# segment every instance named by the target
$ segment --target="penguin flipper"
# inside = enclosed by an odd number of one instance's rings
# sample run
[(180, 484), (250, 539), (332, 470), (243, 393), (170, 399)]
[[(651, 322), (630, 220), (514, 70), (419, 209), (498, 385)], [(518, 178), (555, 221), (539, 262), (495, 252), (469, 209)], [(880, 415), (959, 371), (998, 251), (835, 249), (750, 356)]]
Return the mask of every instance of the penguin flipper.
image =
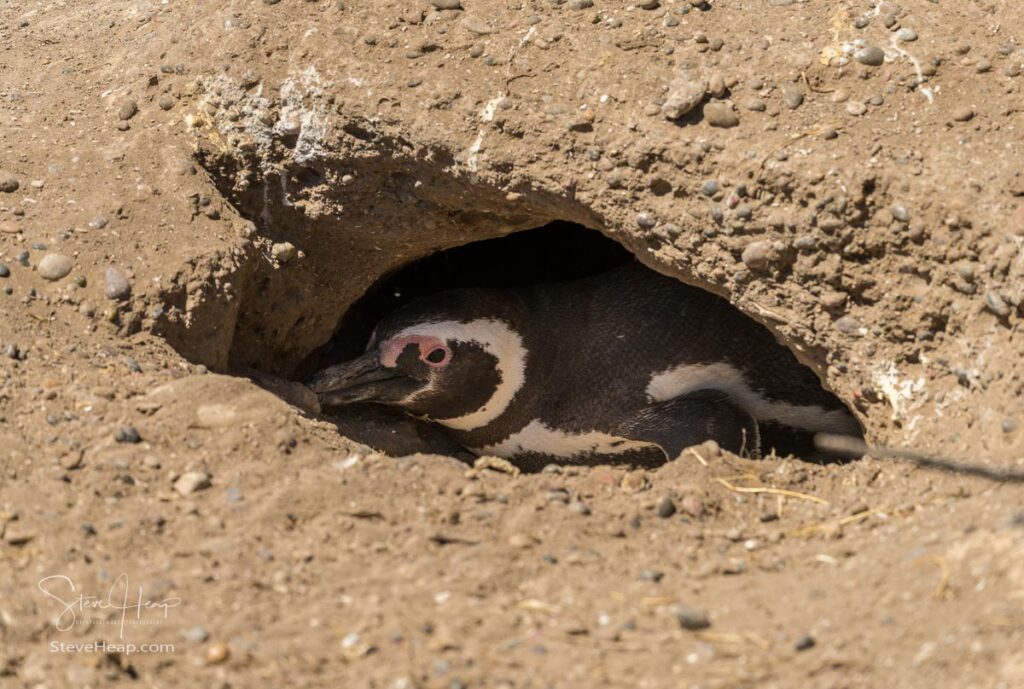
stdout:
[(702, 389), (645, 407), (633, 418), (623, 424), (619, 430), (620, 434), (631, 439), (654, 443), (662, 449), (668, 461), (674, 460), (687, 448), (713, 439), (724, 449), (734, 453), (755, 457), (760, 457), (760, 436), (756, 420), (726, 393), (711, 389)]

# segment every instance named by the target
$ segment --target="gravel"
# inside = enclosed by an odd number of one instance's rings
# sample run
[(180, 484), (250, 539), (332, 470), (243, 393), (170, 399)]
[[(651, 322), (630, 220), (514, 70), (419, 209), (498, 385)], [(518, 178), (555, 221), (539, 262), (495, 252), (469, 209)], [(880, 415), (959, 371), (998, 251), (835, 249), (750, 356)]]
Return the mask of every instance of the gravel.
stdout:
[(4, 278), (9, 277), (10, 273), (9, 267), (5, 263), (0, 262), (0, 278)]
[(120, 301), (126, 299), (130, 294), (131, 290), (131, 286), (124, 272), (115, 266), (108, 266), (105, 270), (105, 295), (108, 299)]
[(896, 36), (900, 41), (907, 42), (917, 41), (918, 36), (915, 30), (905, 26), (896, 32)]
[(17, 190), (20, 185), (18, 179), (12, 175), (6, 172), (0, 171), (0, 192), (11, 193)]
[(952, 117), (955, 121), (964, 122), (971, 120), (975, 114), (973, 108), (966, 106), (959, 106), (954, 109), (952, 113)]
[(120, 104), (118, 111), (118, 116), (120, 120), (128, 121), (138, 113), (138, 106), (135, 100), (128, 99)]
[(205, 472), (186, 472), (179, 477), (173, 484), (174, 489), (184, 497), (198, 491), (207, 489), (211, 487), (211, 476)]
[(703, 110), (704, 116), (710, 126), (721, 128), (730, 128), (739, 125), (739, 119), (737, 115), (727, 103), (719, 102), (714, 102), (706, 104)]
[(61, 279), (69, 274), (74, 266), (73, 260), (69, 257), (62, 254), (46, 254), (40, 261), (37, 268), (40, 276), (49, 281), (55, 281)]
[(800, 88), (794, 84), (788, 84), (782, 87), (782, 94), (783, 100), (787, 107), (791, 109), (796, 109), (804, 102), (804, 95)]
[(768, 267), (771, 244), (767, 241), (759, 240), (751, 243), (746, 246), (742, 252), (741, 259), (746, 266), (752, 270), (763, 270)]
[(902, 222), (908, 222), (910, 219), (910, 214), (907, 208), (900, 204), (894, 204), (891, 208), (891, 212), (895, 220)]
[(681, 628), (688, 630), (695, 631), (709, 628), (711, 624), (710, 618), (708, 612), (702, 609), (682, 604), (677, 604), (672, 607), (672, 613), (676, 618)]
[(675, 503), (671, 498), (666, 496), (657, 504), (656, 512), (658, 516), (664, 519), (670, 518), (676, 513), (677, 509)]
[(141, 442), (141, 436), (138, 430), (133, 426), (122, 426), (115, 433), (115, 441), (119, 443), (135, 444)]
[(816, 641), (813, 636), (808, 634), (799, 638), (794, 645), (795, 651), (803, 651), (811, 649), (816, 645)]
[(881, 66), (884, 62), (885, 58), (885, 54), (883, 49), (877, 46), (869, 46), (858, 51), (855, 55), (856, 60), (862, 64), (869, 66)]

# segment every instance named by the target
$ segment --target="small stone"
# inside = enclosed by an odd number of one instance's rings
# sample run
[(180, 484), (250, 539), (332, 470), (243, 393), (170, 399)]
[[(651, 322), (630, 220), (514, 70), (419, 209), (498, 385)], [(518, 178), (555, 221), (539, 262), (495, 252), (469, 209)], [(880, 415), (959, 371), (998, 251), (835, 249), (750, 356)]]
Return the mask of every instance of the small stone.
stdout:
[(741, 255), (741, 259), (746, 266), (752, 270), (758, 271), (763, 270), (768, 267), (771, 248), (770, 242), (761, 240), (752, 242), (746, 246)]
[(5, 278), (10, 276), (10, 270), (8, 266), (2, 262), (0, 262), (0, 278)]
[(115, 266), (108, 266), (105, 270), (105, 288), (104, 292), (107, 299), (114, 300), (125, 300), (130, 294), (131, 290), (131, 286), (124, 272)]
[(813, 636), (807, 634), (798, 639), (794, 646), (795, 650), (799, 652), (811, 649), (816, 645), (816, 641)]
[(706, 512), (704, 501), (698, 494), (690, 492), (686, 494), (681, 498), (679, 508), (682, 513), (696, 519), (700, 519), (704, 517)]
[(239, 502), (242, 498), (242, 493), (240, 489), (236, 487), (229, 487), (225, 492), (226, 497), (229, 502)]
[(867, 107), (865, 104), (859, 101), (850, 101), (845, 108), (850, 115), (856, 116), (860, 116), (866, 113)]
[(975, 114), (973, 109), (969, 106), (957, 106), (952, 113), (952, 117), (955, 121), (964, 122), (971, 120)]
[(820, 301), (823, 307), (829, 310), (838, 310), (844, 308), (848, 300), (848, 296), (846, 293), (837, 291), (829, 291), (823, 293), (820, 297)]
[(720, 187), (719, 183), (716, 180), (710, 179), (704, 182), (701, 187), (701, 193), (709, 197), (714, 196), (719, 191)]
[(209, 634), (205, 628), (201, 626), (197, 626), (184, 630), (182, 633), (182, 638), (193, 643), (201, 643), (205, 641), (209, 638)]
[(730, 128), (739, 125), (739, 119), (735, 112), (731, 109), (727, 103), (721, 102), (707, 103), (702, 111), (710, 126), (721, 128)]
[(984, 298), (986, 308), (991, 312), (1001, 318), (1009, 316), (1010, 312), (1010, 308), (1001, 297), (999, 294), (993, 291), (987, 291)]
[(106, 216), (100, 215), (94, 218), (87, 223), (87, 227), (90, 229), (95, 230), (103, 229), (108, 225), (109, 221)]
[(725, 95), (727, 88), (724, 77), (719, 73), (714, 73), (708, 81), (707, 92), (715, 98), (721, 98)]
[(175, 102), (173, 98), (168, 94), (162, 94), (158, 99), (157, 103), (162, 110), (167, 111), (173, 108)]
[(197, 491), (207, 489), (211, 487), (211, 476), (205, 472), (186, 472), (179, 477), (173, 484), (174, 489), (182, 496), (187, 496)]
[(693, 110), (704, 99), (709, 85), (705, 79), (687, 70), (681, 70), (671, 83), (667, 98), (662, 107), (662, 112), (665, 118), (671, 120), (678, 120)]
[(470, 48), (469, 53), (470, 57), (475, 58), (479, 58), (484, 53), (485, 49), (484, 45), (480, 44), (475, 44)]
[(297, 250), (295, 246), (289, 242), (281, 242), (279, 243), (275, 243), (272, 248), (272, 255), (275, 261), (282, 264), (288, 263), (295, 257)]
[(782, 87), (782, 93), (783, 101), (789, 109), (796, 109), (804, 102), (804, 95), (800, 88), (794, 84), (788, 84)]
[(915, 30), (909, 27), (903, 27), (896, 32), (896, 36), (900, 41), (907, 42), (917, 41), (918, 36)]
[(430, 0), (430, 4), (436, 9), (441, 10), (462, 10), (461, 0)]
[(837, 330), (846, 334), (856, 334), (861, 327), (859, 322), (851, 316), (843, 316), (835, 321), (834, 325)]
[(121, 103), (118, 110), (118, 116), (120, 120), (128, 121), (138, 113), (138, 106), (135, 100), (130, 99)]
[(141, 442), (141, 436), (138, 430), (133, 426), (122, 426), (115, 433), (115, 441), (119, 443), (135, 444)]
[(708, 612), (702, 609), (682, 604), (677, 604), (672, 607), (672, 613), (676, 618), (681, 628), (688, 630), (695, 631), (709, 628), (711, 624), (710, 618)]
[(73, 260), (67, 256), (60, 254), (46, 254), (40, 261), (37, 268), (40, 276), (45, 279), (51, 281), (55, 281), (61, 279), (69, 274), (73, 268), (74, 264)]
[[(1011, 418), (1005, 418), (1001, 423), (1001, 429), (1003, 433), (1011, 433), (1016, 430), (1017, 426), (1017, 421)], [(1024, 521), (1022, 521), (1022, 525), (1024, 525)]]
[(591, 8), (594, 5), (593, 0), (572, 0), (569, 4), (569, 9), (574, 10), (579, 10)]
[(826, 140), (833, 140), (838, 138), (838, 131), (830, 127), (825, 129), (822, 133), (822, 138)]
[(894, 218), (895, 219), (900, 222), (908, 222), (910, 218), (910, 214), (907, 208), (901, 204), (894, 204), (891, 208), (891, 212)]
[(750, 98), (744, 101), (744, 107), (750, 111), (759, 112), (765, 111), (767, 107), (766, 103), (762, 99), (754, 97), (756, 98)]
[(671, 498), (666, 496), (658, 504), (656, 510), (656, 514), (660, 517), (664, 519), (670, 518), (676, 513), (677, 509), (675, 503)]
[(660, 5), (660, 0), (641, 0), (638, 4), (640, 8), (646, 10), (650, 10), (657, 9)]
[(656, 570), (641, 570), (639, 577), (643, 580), (651, 581), (657, 583), (661, 581), (664, 577), (664, 573), (660, 571)]
[(228, 658), (230, 654), (228, 646), (221, 641), (210, 646), (205, 653), (205, 660), (206, 664), (211, 665), (222, 663)]
[(467, 16), (462, 19), (461, 24), (466, 30), (478, 35), (488, 35), (493, 33), (493, 29), (488, 23), (481, 19), (471, 16)]
[(989, 60), (985, 58), (980, 58), (975, 65), (975, 71), (980, 74), (989, 72), (992, 68), (992, 64)]
[(16, 522), (8, 524), (4, 532), (4, 539), (10, 546), (23, 546), (35, 538), (36, 533), (27, 527)]
[(636, 224), (642, 229), (652, 229), (656, 224), (656, 220), (648, 213), (642, 212), (636, 215)]
[(6, 172), (0, 171), (0, 192), (11, 193), (17, 190), (20, 185), (18, 179), (12, 175)]
[(855, 54), (855, 58), (862, 64), (870, 66), (879, 66), (883, 64), (885, 59), (885, 54), (883, 49), (877, 46), (870, 46), (860, 50)]

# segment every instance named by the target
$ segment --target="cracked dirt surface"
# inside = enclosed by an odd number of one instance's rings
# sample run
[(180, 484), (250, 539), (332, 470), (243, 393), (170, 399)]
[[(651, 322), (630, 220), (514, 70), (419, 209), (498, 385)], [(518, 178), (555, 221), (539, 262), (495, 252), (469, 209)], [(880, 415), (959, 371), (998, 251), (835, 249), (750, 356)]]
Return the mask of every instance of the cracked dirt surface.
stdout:
[[(11, 2), (0, 7), (0, 264), (0, 493), (0, 687), (247, 685), (422, 687), (672, 686), (721, 687), (1023, 686), (1024, 677), (1024, 518), (1021, 485), (926, 471), (879, 457), (827, 468), (779, 457), (752, 462), (703, 448), (656, 471), (579, 467), (513, 476), (430, 454), (393, 459), (344, 438), (280, 384), (277, 397), (244, 376), (295, 376), (356, 299), (387, 272), (435, 251), (564, 219), (606, 233), (653, 268), (721, 294), (772, 330), (856, 411), (870, 441), (970, 460), (987, 467), (1023, 470), (1024, 177), (1020, 171), (1022, 26), (1013, 2), (852, 1), (570, 2), (407, 2)], [(68, 630), (58, 601), (123, 591), (160, 603), (122, 630), (118, 611), (82, 604)], [(59, 644), (174, 644), (161, 652), (74, 652)]]

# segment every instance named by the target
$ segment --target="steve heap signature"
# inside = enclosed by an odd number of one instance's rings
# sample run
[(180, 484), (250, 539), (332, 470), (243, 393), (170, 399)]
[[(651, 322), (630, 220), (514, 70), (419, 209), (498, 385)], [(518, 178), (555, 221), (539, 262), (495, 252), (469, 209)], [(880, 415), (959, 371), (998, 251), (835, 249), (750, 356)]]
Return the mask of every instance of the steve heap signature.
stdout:
[(88, 610), (115, 611), (120, 618), (112, 621), (119, 624), (120, 638), (124, 638), (125, 625), (143, 622), (143, 611), (156, 611), (161, 614), (163, 619), (167, 619), (169, 609), (181, 605), (181, 599), (174, 597), (156, 601), (145, 598), (142, 585), (136, 591), (130, 587), (127, 574), (121, 574), (116, 578), (105, 596), (88, 596), (78, 592), (72, 579), (64, 575), (53, 575), (45, 577), (38, 582), (38, 587), (43, 594), (60, 604), (61, 608), (54, 625), (58, 631), (69, 631), (77, 622), (77, 615)]

